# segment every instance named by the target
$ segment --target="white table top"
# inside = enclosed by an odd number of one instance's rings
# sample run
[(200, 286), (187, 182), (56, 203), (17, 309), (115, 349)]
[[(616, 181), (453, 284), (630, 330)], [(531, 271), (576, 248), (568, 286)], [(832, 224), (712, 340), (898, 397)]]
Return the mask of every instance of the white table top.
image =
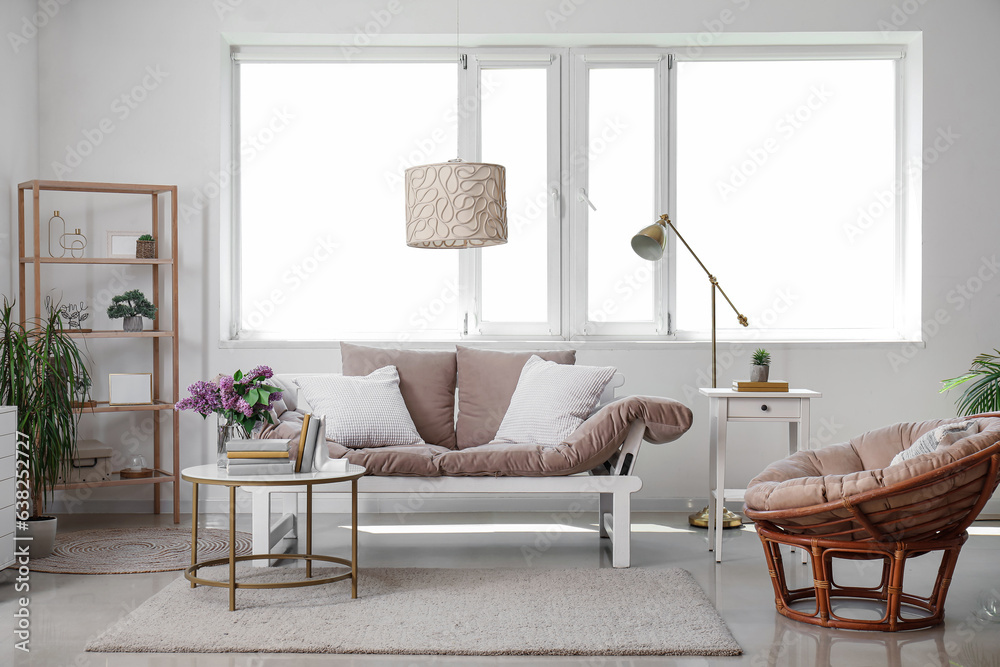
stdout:
[(183, 469), (181, 474), (182, 479), (199, 483), (231, 486), (290, 485), (304, 485), (345, 481), (358, 478), (366, 472), (365, 467), (348, 463), (347, 472), (316, 472), (267, 475), (229, 475), (228, 470), (219, 467), (215, 464), (206, 464)]
[(699, 389), (700, 393), (711, 398), (730, 398), (734, 397), (747, 398), (818, 398), (822, 397), (822, 393), (807, 389), (795, 388), (791, 388), (786, 392), (751, 392), (745, 391), (741, 392), (730, 388), (710, 388), (704, 387)]

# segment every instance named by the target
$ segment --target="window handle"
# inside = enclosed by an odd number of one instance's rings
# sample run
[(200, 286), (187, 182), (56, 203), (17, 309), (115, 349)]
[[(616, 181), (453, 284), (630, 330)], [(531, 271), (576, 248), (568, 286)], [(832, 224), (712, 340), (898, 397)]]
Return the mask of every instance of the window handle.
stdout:
[(579, 202), (585, 202), (593, 211), (597, 211), (596, 207), (590, 200), (587, 195), (586, 189), (581, 187), (579, 190), (578, 199)]

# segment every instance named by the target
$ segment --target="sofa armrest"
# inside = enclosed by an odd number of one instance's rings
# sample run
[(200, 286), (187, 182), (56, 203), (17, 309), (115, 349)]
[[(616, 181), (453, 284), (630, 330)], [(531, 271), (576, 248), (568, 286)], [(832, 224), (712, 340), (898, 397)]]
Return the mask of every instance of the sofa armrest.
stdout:
[(693, 421), (692, 411), (683, 404), (672, 399), (648, 396), (629, 396), (605, 405), (582, 424), (565, 440), (564, 444), (576, 446), (585, 440), (591, 439), (604, 443), (615, 442), (618, 447), (623, 442), (633, 421), (641, 420), (645, 423), (644, 440), (654, 444), (663, 444), (675, 440), (689, 430)]

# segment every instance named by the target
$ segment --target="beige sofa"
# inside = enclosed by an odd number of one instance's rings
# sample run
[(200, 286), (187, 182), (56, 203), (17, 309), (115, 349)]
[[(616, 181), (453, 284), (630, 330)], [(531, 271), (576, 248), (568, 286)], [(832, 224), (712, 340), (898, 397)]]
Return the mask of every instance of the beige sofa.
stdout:
[[(636, 396), (614, 400), (614, 389), (625, 382), (620, 375), (613, 379), (593, 414), (563, 442), (553, 445), (490, 444), (506, 412), (525, 361), (533, 354), (558, 363), (575, 363), (574, 351), (507, 352), (459, 347), (454, 351), (397, 350), (342, 344), (344, 375), (364, 375), (387, 365), (396, 365), (400, 378), (400, 392), (424, 444), (350, 449), (328, 439), (329, 456), (367, 467), (367, 474), (359, 483), (359, 493), (456, 494), (579, 494), (600, 496), (600, 535), (613, 539), (613, 566), (629, 566), (630, 495), (641, 488), (641, 481), (634, 473), (634, 464), (643, 440), (658, 444), (676, 440), (691, 427), (692, 413), (685, 405), (667, 398)], [(278, 522), (271, 521), (271, 496), (292, 491), (278, 487), (246, 487), (254, 493), (254, 552), (266, 553), (283, 537), (294, 531), (296, 505), (289, 507)], [(279, 413), (277, 426), (267, 430), (265, 437), (288, 439), (290, 452), (298, 441), (303, 415), (313, 410), (300, 396), (293, 379), (302, 375), (277, 375), (271, 380), (284, 390), (284, 409)]]

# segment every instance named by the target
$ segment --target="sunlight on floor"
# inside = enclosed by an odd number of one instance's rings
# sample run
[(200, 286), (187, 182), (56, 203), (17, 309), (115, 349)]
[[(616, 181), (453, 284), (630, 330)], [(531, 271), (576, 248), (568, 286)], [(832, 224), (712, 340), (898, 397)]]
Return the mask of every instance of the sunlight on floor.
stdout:
[(970, 536), (976, 535), (977, 536), (1000, 536), (1000, 526), (978, 526), (972, 525), (967, 530)]
[[(378, 525), (358, 527), (359, 532), (373, 534), (463, 534), (486, 533), (526, 533), (549, 532), (572, 533), (590, 533), (597, 532), (597, 525), (575, 526), (560, 524), (536, 523), (514, 523), (510, 524), (462, 524), (440, 525)], [(689, 528), (681, 528), (645, 523), (632, 523), (632, 533), (690, 533), (696, 530)], [(348, 530), (350, 526), (343, 525), (339, 527)]]

